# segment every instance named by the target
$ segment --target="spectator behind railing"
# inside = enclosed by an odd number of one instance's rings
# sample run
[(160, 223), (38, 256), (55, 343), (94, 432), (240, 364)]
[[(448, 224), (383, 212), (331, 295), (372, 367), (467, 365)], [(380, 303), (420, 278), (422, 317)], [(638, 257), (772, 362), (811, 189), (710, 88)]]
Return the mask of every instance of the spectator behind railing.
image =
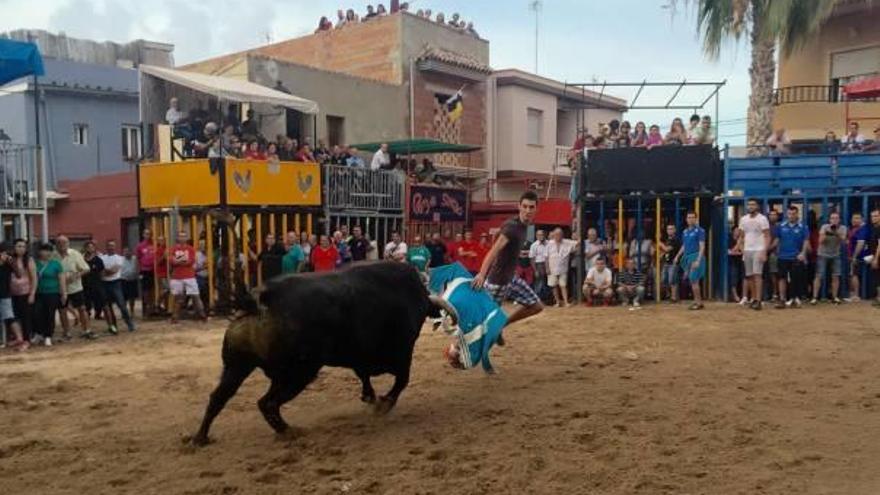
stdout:
[(825, 138), (821, 145), (820, 152), (824, 154), (835, 154), (839, 153), (840, 149), (840, 143), (834, 131), (827, 131)]
[(301, 162), (307, 162), (312, 163), (316, 162), (315, 157), (311, 151), (309, 144), (303, 144), (298, 151), (294, 157), (294, 161)]
[(258, 141), (254, 140), (249, 142), (247, 146), (247, 150), (244, 155), (244, 159), (257, 160), (266, 160), (267, 157), (264, 151), (260, 149)]
[(365, 161), (358, 154), (358, 149), (355, 147), (350, 147), (348, 150), (348, 157), (346, 161), (346, 165), (350, 167), (362, 168), (366, 167)]
[(664, 139), (661, 133), (658, 125), (655, 124), (650, 126), (649, 133), (646, 142), (646, 146), (649, 150), (655, 147), (664, 145)]
[(631, 135), (631, 147), (646, 147), (648, 139), (648, 134), (646, 130), (645, 123), (641, 121), (636, 123), (635, 130)]
[(865, 137), (859, 133), (859, 123), (855, 121), (849, 123), (848, 132), (841, 142), (841, 153), (855, 153), (861, 151), (865, 143)]
[(787, 155), (791, 153), (791, 142), (784, 128), (777, 128), (774, 132), (766, 141), (765, 144), (769, 151), (770, 155)]
[(664, 145), (684, 145), (687, 141), (687, 134), (680, 118), (675, 118), (672, 123), (669, 131), (664, 139)]
[(872, 143), (864, 146), (862, 150), (864, 152), (876, 153), (880, 152), (880, 124), (875, 127), (874, 131), (874, 139)]
[(692, 138), (692, 144), (701, 145), (713, 145), (715, 142), (715, 136), (712, 130), (711, 116), (704, 115), (701, 120), (700, 125), (697, 129), (695, 134)]
[(694, 114), (690, 117), (687, 131), (688, 139), (688, 144), (695, 144), (694, 140), (700, 125), (701, 119), (698, 114)]

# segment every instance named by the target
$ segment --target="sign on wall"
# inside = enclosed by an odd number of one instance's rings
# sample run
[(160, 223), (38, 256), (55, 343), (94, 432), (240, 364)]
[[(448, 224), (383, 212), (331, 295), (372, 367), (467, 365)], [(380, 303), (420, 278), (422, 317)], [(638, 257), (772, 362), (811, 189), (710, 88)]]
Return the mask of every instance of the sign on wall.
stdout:
[(409, 219), (413, 221), (440, 222), (462, 222), (466, 221), (467, 194), (466, 190), (413, 185), (410, 190)]

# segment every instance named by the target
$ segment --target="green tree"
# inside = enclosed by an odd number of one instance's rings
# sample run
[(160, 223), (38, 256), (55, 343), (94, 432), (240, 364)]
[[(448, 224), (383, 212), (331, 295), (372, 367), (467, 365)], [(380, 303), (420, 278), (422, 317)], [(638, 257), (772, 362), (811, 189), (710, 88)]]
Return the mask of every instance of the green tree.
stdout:
[(702, 36), (704, 49), (709, 57), (715, 58), (719, 55), (722, 44), (731, 38), (738, 40), (747, 34), (750, 38), (751, 50), (751, 63), (750, 68), (751, 92), (747, 117), (747, 144), (752, 145), (762, 145), (772, 132), (773, 112), (773, 92), (776, 69), (775, 52), (778, 46), (782, 56), (787, 56), (802, 47), (805, 42), (815, 35), (830, 15), (839, 0), (684, 0), (686, 4), (693, 5), (697, 11), (698, 30)]

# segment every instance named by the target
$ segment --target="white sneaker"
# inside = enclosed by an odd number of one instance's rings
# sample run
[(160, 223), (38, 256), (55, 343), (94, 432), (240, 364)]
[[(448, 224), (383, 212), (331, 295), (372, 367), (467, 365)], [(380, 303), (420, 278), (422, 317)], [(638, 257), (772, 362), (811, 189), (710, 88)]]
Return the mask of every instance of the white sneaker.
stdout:
[(801, 308), (802, 306), (802, 302), (799, 298), (795, 298), (794, 303), (794, 307), (797, 308)]
[(749, 304), (749, 300), (745, 297), (743, 297), (739, 302), (738, 304), (742, 306), (745, 306)]
[(790, 299), (786, 301), (785, 304), (786, 307), (790, 307), (794, 304), (794, 300)]
[(43, 343), (46, 347), (50, 347), (53, 345), (52, 342), (51, 338), (47, 337), (44, 341)]
[(42, 343), (43, 339), (43, 337), (39, 335), (36, 335), (32, 336), (31, 341), (30, 341), (32, 345), (38, 345)]
[(637, 301), (633, 303), (633, 307), (636, 308), (640, 308), (641, 304)]

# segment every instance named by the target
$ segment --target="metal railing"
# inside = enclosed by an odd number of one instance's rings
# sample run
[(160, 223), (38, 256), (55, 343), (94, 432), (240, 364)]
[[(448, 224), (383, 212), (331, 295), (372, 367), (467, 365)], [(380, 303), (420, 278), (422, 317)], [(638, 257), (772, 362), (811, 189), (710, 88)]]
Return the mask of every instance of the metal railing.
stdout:
[[(788, 104), (803, 103), (842, 103), (848, 100), (842, 86), (838, 85), (799, 85), (784, 87), (774, 89), (773, 98), (773, 104), (776, 106)], [(869, 99), (860, 99), (857, 101), (866, 102), (876, 102), (876, 98)]]
[(7, 209), (42, 209), (41, 199), (45, 196), (40, 194), (39, 174), (37, 168), (37, 148), (29, 145), (13, 144), (6, 141), (0, 141), (0, 208)]
[(405, 177), (401, 172), (392, 170), (373, 170), (333, 165), (324, 165), (324, 179), (326, 207), (336, 210), (393, 211), (403, 211), (403, 201)]

